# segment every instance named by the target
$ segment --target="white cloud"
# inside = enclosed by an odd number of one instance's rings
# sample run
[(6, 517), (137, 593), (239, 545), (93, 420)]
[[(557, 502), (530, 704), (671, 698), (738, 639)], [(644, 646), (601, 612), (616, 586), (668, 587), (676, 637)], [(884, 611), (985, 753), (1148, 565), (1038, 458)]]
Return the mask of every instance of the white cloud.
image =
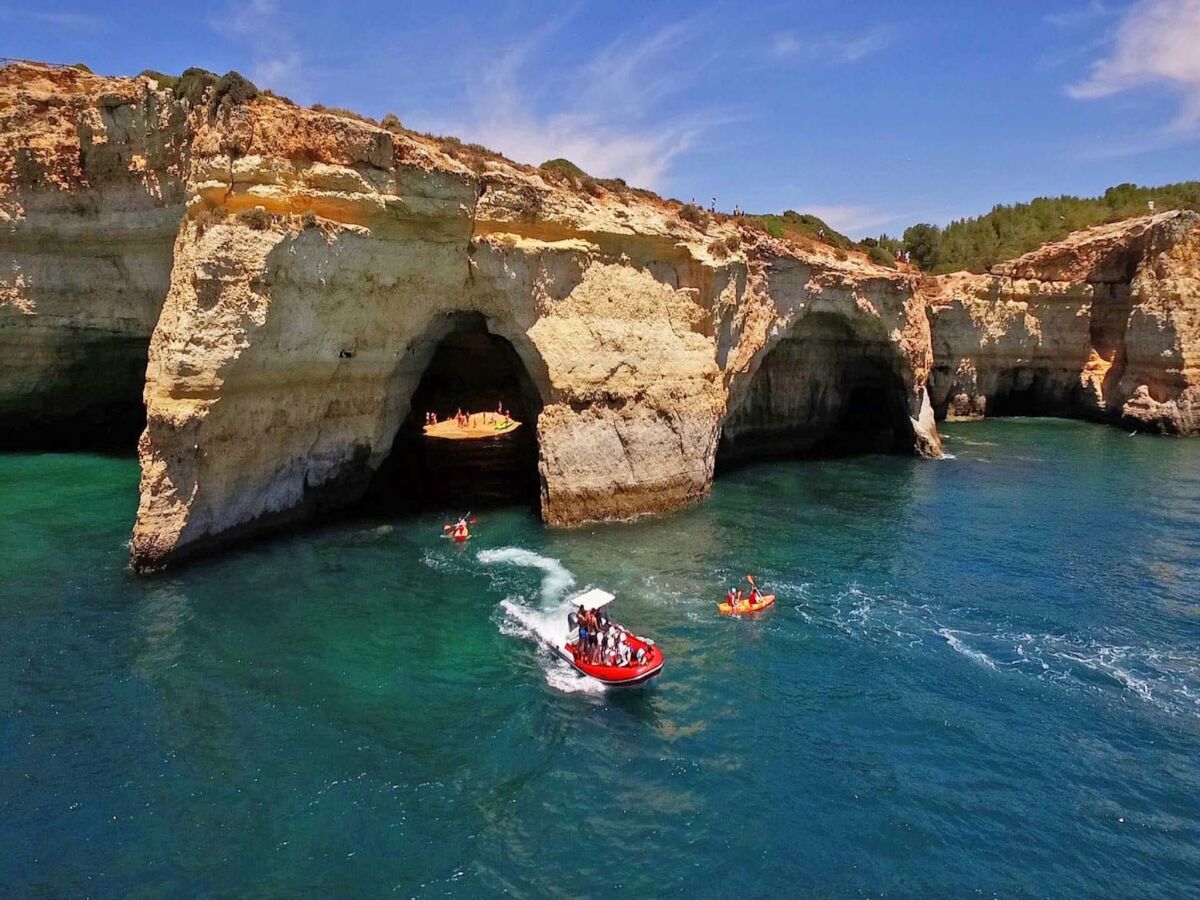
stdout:
[(773, 36), (768, 48), (771, 55), (778, 60), (808, 59), (845, 64), (858, 62), (885, 49), (895, 41), (895, 32), (893, 28), (881, 25), (873, 27), (860, 34), (850, 37), (833, 35), (815, 36), (808, 38), (787, 31)]
[(903, 214), (890, 213), (859, 205), (827, 205), (823, 206), (804, 206), (801, 211), (819, 217), (836, 230), (855, 238), (860, 238), (882, 226), (899, 221), (905, 218)]
[(32, 17), (39, 21), (56, 27), (82, 31), (105, 31), (105, 23), (96, 17), (83, 13), (66, 10), (61, 10), (54, 12), (43, 12), (33, 13)]
[(210, 27), (221, 35), (230, 34), (249, 45), (251, 58), (248, 76), (258, 87), (288, 93), (305, 89), (304, 60), (287, 25), (286, 15), (280, 13), (277, 0), (240, 0), (229, 5), (223, 15), (210, 21)]
[(1131, 9), (1120, 24), (1110, 54), (1095, 62), (1088, 78), (1067, 88), (1069, 96), (1079, 99), (1103, 98), (1134, 88), (1156, 85), (1170, 86), (1181, 95), (1180, 112), (1168, 130), (1189, 133), (1200, 130), (1200, 0), (1144, 0)]
[(1106, 18), (1114, 13), (1113, 9), (1101, 0), (1091, 0), (1086, 5), (1078, 6), (1055, 13), (1048, 13), (1043, 17), (1046, 22), (1057, 27), (1065, 29), (1077, 28), (1095, 21)]
[(437, 129), (467, 137), (521, 161), (536, 164), (551, 158), (565, 157), (596, 177), (621, 177), (638, 187), (659, 188), (676, 158), (691, 147), (704, 130), (730, 120), (716, 112), (700, 110), (686, 115), (670, 115), (663, 112), (666, 102), (691, 87), (707, 60), (694, 46), (704, 27), (697, 18), (677, 22), (640, 37), (625, 35), (564, 70), (547, 72), (544, 65), (534, 65), (538, 53), (566, 24), (574, 12), (569, 12), (532, 33), (528, 39), (506, 51), (468, 91), (469, 115), (437, 123)]

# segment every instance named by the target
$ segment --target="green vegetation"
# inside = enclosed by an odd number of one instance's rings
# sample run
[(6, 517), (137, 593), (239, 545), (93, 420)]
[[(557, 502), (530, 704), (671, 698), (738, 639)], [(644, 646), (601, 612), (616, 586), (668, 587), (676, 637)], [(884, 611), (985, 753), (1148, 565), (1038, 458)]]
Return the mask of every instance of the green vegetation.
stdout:
[(176, 95), (193, 106), (201, 103), (208, 88), (215, 85), (219, 79), (215, 73), (200, 68), (192, 67), (184, 71), (174, 86)]
[(910, 252), (914, 263), (935, 274), (964, 269), (981, 273), (997, 262), (1014, 258), (1035, 249), (1047, 242), (1061, 239), (1073, 231), (1147, 214), (1149, 201), (1155, 201), (1155, 211), (1178, 209), (1200, 210), (1200, 182), (1192, 181), (1151, 188), (1125, 183), (1109, 189), (1099, 198), (1082, 198), (1066, 195), (1054, 198), (1039, 198), (1027, 203), (995, 206), (987, 215), (954, 221), (944, 229), (925, 223), (912, 226), (904, 232), (903, 248)]
[(154, 70), (146, 69), (139, 73), (139, 77), (145, 77), (150, 78), (157, 82), (160, 88), (175, 89), (181, 79), (177, 76), (173, 76)]
[(403, 133), (404, 129), (400, 119), (393, 113), (389, 112), (383, 116), (379, 123), (381, 127), (390, 132), (397, 134)]
[(787, 210), (781, 215), (749, 215), (744, 218), (751, 224), (756, 224), (773, 237), (782, 239), (799, 237), (817, 240), (842, 250), (857, 249), (857, 245), (848, 238), (827, 225), (824, 221), (813, 215), (799, 213), (793, 210)]
[(679, 211), (679, 215), (681, 219), (702, 228), (707, 226), (709, 219), (709, 214), (705, 211), (695, 204), (689, 203), (682, 205)]
[(230, 71), (217, 81), (213, 95), (210, 101), (214, 107), (225, 103), (232, 105), (238, 105), (248, 102), (258, 96), (259, 92), (257, 87), (246, 78), (235, 71)]
[(894, 253), (891, 253), (878, 244), (869, 247), (867, 252), (870, 259), (875, 262), (886, 267), (892, 268), (896, 268), (896, 263)]
[(590, 177), (579, 167), (570, 161), (564, 158), (555, 158), (542, 163), (538, 168), (544, 171), (564, 175), (568, 180), (575, 181)]

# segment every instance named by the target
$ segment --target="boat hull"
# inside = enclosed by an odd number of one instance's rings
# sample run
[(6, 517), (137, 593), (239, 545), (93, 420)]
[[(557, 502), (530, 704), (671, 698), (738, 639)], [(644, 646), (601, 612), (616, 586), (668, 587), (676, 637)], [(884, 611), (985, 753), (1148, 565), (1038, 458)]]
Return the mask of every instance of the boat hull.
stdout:
[(639, 666), (621, 666), (595, 665), (577, 660), (570, 644), (563, 646), (554, 646), (555, 651), (579, 673), (611, 687), (636, 687), (645, 685), (660, 674), (665, 664), (665, 659), (660, 649), (654, 645), (649, 645), (650, 656), (647, 662)]
[(762, 595), (753, 606), (745, 602), (731, 606), (728, 602), (721, 602), (717, 607), (720, 614), (733, 616), (752, 615), (773, 607), (776, 601), (776, 595)]

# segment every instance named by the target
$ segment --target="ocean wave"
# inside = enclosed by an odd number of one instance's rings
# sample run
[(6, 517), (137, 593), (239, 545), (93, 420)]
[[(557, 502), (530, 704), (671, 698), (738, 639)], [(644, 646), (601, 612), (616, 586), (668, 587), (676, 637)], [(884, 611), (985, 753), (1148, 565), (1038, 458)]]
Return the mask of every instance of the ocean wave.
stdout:
[(916, 652), (931, 652), (942, 646), (997, 677), (1020, 676), (1071, 688), (1127, 697), (1148, 704), (1168, 714), (1200, 717), (1200, 647), (1187, 647), (1167, 649), (1105, 641), (1097, 637), (1036, 633), (999, 628), (979, 621), (979, 610), (959, 609), (951, 612), (851, 586), (823, 599), (801, 588), (791, 588), (789, 594), (805, 598), (796, 610), (808, 625), (841, 633), (852, 640), (873, 645), (903, 644)]
[(1148, 704), (1171, 715), (1185, 714), (1200, 717), (1200, 649), (1165, 650), (1153, 647), (1111, 644), (1095, 639), (1046, 634), (975, 631), (942, 627), (935, 632), (956, 652), (993, 671), (1008, 670), (1043, 680), (1101, 692), (1117, 689), (1124, 695)]

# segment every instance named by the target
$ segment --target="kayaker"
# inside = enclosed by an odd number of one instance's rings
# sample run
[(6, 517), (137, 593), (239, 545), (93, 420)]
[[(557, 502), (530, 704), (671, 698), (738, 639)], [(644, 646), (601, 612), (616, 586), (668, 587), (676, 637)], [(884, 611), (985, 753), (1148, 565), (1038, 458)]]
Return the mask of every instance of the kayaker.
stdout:
[(756, 585), (753, 586), (748, 598), (748, 604), (752, 606), (757, 604), (760, 597), (760, 594)]
[(734, 607), (736, 600), (736, 591), (732, 586), (727, 593), (726, 599), (726, 603), (732, 608)]

